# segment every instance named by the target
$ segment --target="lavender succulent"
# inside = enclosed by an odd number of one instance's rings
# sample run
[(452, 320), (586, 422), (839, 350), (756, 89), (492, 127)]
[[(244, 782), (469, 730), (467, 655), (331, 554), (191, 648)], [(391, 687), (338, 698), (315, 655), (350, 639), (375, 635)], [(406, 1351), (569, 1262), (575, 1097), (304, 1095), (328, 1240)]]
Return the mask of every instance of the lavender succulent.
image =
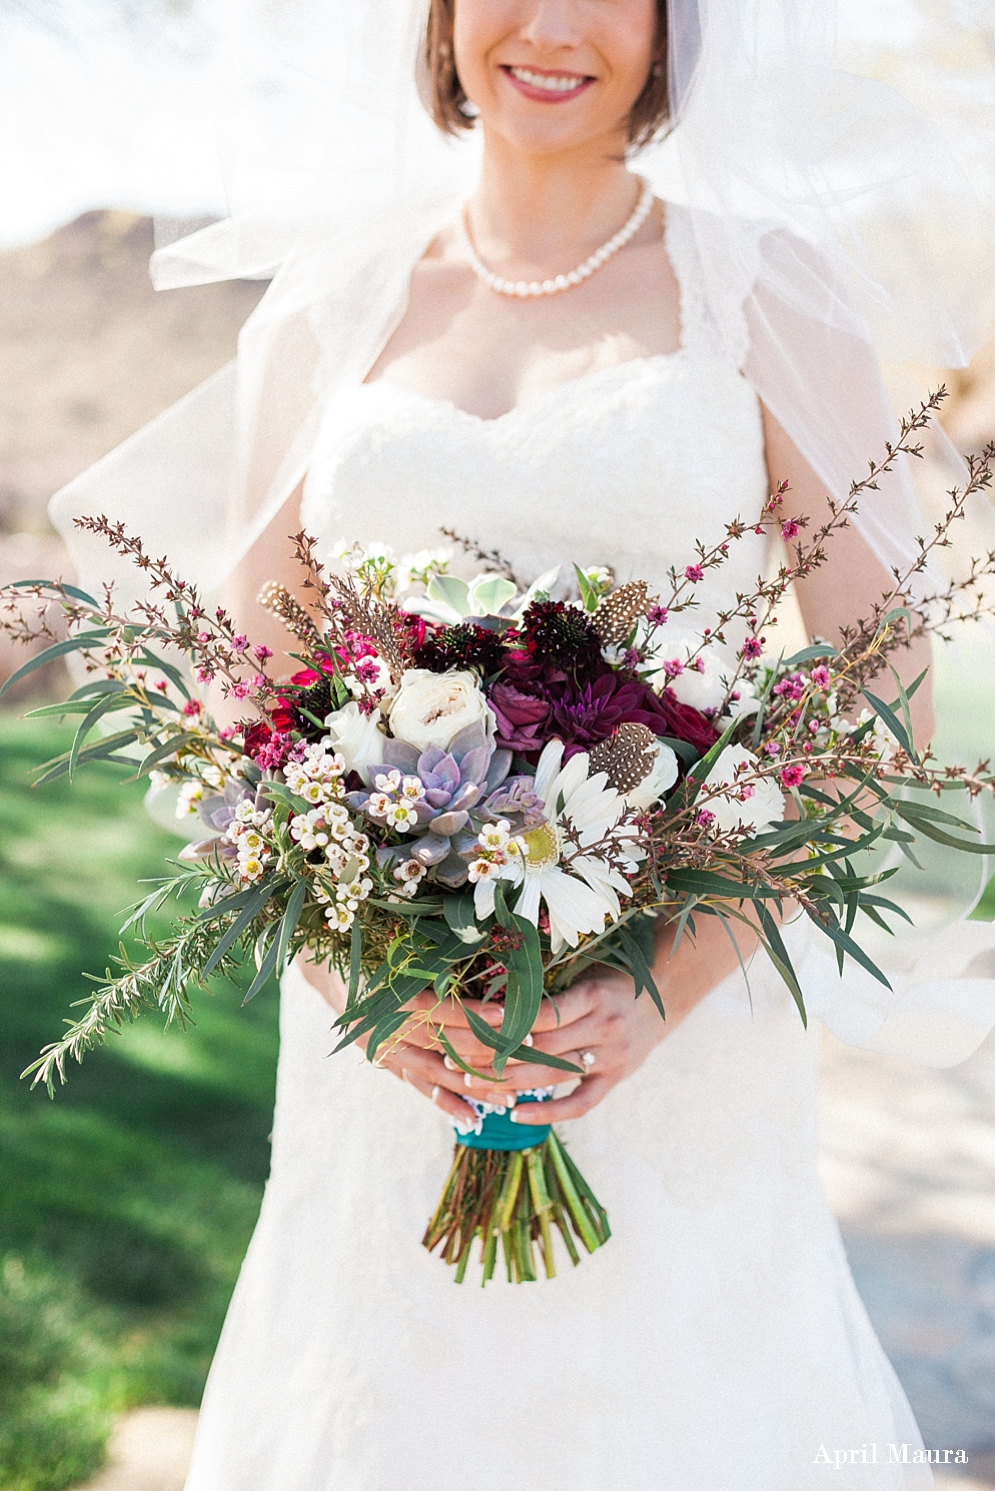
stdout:
[(462, 729), (445, 750), (435, 747), (423, 752), (395, 738), (384, 742), (384, 766), (376, 773), (373, 791), (354, 792), (346, 799), (352, 808), (363, 811), (377, 823), (386, 824), (411, 837), (408, 843), (388, 847), (378, 852), (381, 865), (414, 859), (444, 885), (454, 888), (466, 883), (480, 823), (491, 818), (490, 799), (506, 780), (512, 757), (510, 750), (494, 750), (481, 722)]
[(198, 817), (212, 830), (211, 836), (186, 846), (177, 857), (184, 862), (194, 862), (216, 854), (223, 859), (234, 859), (237, 853), (234, 844), (227, 842), (224, 836), (235, 820), (237, 811), (241, 804), (251, 801), (256, 809), (264, 806), (258, 788), (244, 780), (228, 779), (223, 792), (203, 797), (197, 806)]

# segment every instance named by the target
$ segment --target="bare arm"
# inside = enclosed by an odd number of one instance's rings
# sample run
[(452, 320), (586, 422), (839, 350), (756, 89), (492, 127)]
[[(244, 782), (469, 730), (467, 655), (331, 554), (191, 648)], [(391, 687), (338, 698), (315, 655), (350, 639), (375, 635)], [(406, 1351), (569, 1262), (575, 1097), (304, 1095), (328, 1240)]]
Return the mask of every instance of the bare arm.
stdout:
[[(828, 540), (828, 562), (798, 583), (798, 599), (808, 633), (837, 643), (841, 628), (871, 614), (874, 603), (893, 587), (893, 579), (853, 524)], [(811, 531), (829, 519), (830, 514), (824, 485), (810, 468), (779, 423), (766, 409), (762, 410), (771, 491), (784, 479), (791, 485), (785, 508), (794, 516), (808, 516)], [(931, 664), (929, 639), (921, 638), (894, 653), (891, 660), (904, 683), (909, 683)], [(914, 736), (921, 745), (930, 741), (934, 726), (931, 681), (928, 676), (911, 701)], [(886, 697), (892, 697), (884, 683)]]
[[(286, 653), (295, 643), (279, 620), (271, 615), (258, 604), (259, 593), (268, 582), (275, 581), (282, 584), (306, 605), (307, 593), (301, 588), (301, 572), (293, 557), (293, 547), (289, 537), (300, 530), (301, 482), (241, 561), (224, 588), (223, 603), (234, 619), (237, 628), (243, 631), (254, 645), (262, 644), (270, 648), (274, 654), (271, 671), (273, 678), (284, 678), (301, 666)], [(229, 702), (219, 696), (212, 700), (212, 710), (222, 723), (231, 725), (244, 713), (234, 701)]]

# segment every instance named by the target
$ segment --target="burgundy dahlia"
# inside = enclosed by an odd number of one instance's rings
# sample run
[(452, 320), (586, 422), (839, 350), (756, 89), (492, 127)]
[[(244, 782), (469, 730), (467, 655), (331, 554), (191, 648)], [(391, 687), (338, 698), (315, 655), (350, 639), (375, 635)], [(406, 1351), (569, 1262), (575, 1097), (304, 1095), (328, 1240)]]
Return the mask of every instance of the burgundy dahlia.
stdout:
[(560, 737), (566, 745), (565, 759), (611, 736), (622, 723), (638, 723), (646, 726), (659, 736), (668, 733), (659, 697), (646, 685), (609, 671), (589, 683), (582, 685), (571, 684), (555, 687), (552, 733)]
[(427, 637), (415, 650), (415, 662), (418, 667), (441, 673), (454, 669), (474, 669), (486, 677), (499, 671), (504, 661), (505, 653), (500, 635), (496, 632), (472, 623), (463, 623), (440, 631)]
[(718, 737), (710, 722), (696, 710), (679, 702), (669, 689), (659, 696), (646, 685), (618, 674), (607, 672), (590, 684), (557, 687), (550, 733), (564, 739), (567, 758), (611, 736), (624, 723), (642, 724), (658, 736), (670, 736), (687, 742), (704, 754)]

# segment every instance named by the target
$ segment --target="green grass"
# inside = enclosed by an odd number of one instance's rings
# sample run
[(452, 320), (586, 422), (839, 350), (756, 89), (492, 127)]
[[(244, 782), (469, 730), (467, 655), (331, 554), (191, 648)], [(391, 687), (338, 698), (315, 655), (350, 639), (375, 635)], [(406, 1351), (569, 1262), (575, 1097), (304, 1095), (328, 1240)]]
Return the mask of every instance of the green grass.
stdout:
[(271, 989), (242, 1011), (236, 989), (197, 994), (193, 1028), (166, 1031), (154, 1012), (88, 1056), (53, 1101), (18, 1076), (89, 989), (82, 972), (101, 974), (117, 948), (121, 911), (139, 897), (138, 881), (164, 873), (181, 842), (152, 823), (142, 808), (143, 787), (119, 785), (125, 768), (86, 768), (75, 779), (31, 790), (32, 768), (67, 746), (69, 730), (0, 715), (0, 1491), (60, 1491), (85, 1479), (99, 1466), (114, 1414), (136, 1403), (196, 1404), (258, 1207), (267, 1170), (277, 1042), (277, 1001)]

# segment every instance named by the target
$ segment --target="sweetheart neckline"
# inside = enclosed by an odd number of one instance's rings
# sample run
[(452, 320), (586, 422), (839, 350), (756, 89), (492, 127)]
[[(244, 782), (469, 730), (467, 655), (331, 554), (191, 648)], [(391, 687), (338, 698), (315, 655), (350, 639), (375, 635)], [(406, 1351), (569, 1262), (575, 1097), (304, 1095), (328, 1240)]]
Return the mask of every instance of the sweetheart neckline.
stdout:
[(685, 356), (687, 349), (682, 345), (670, 352), (640, 355), (606, 367), (594, 369), (556, 384), (539, 397), (515, 406), (496, 416), (482, 416), (465, 409), (450, 399), (421, 393), (394, 382), (385, 376), (355, 385), (361, 389), (376, 389), (384, 387), (393, 394), (450, 411), (454, 414), (479, 425), (497, 426), (514, 418), (541, 410), (569, 391), (632, 368), (645, 369), (657, 364), (669, 364)]

